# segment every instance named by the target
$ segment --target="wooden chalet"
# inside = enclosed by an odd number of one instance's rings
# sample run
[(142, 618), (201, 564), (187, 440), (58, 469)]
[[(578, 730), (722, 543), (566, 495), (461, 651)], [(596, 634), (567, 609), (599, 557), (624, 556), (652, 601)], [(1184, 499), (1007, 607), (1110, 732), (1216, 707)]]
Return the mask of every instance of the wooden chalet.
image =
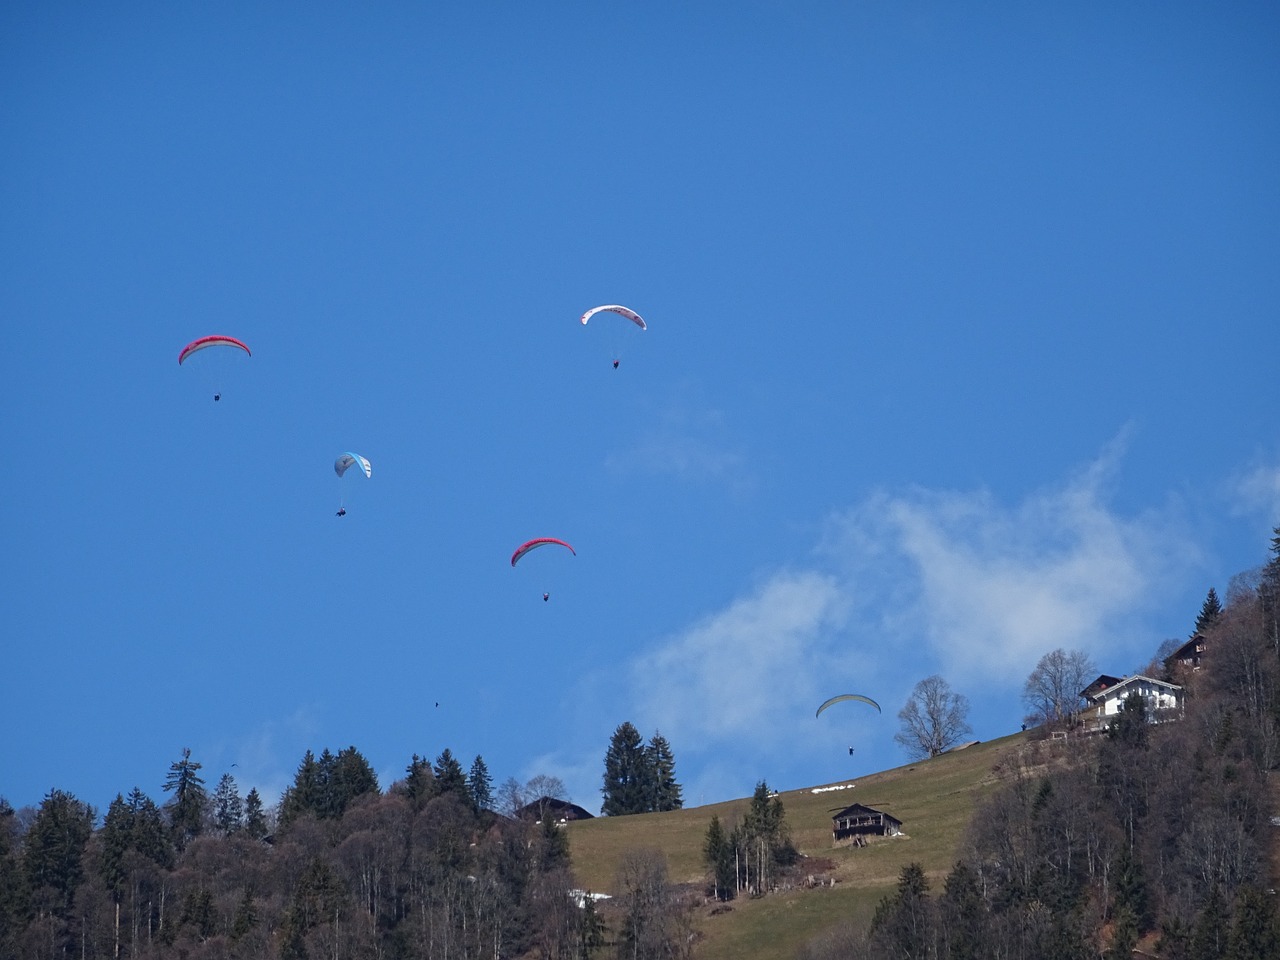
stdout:
[(1199, 670), (1206, 647), (1204, 634), (1197, 633), (1165, 659), (1166, 668), (1171, 672), (1178, 668), (1191, 671)]
[(888, 813), (871, 808), (862, 804), (855, 803), (833, 815), (833, 840), (838, 841), (852, 837), (879, 836), (895, 836), (901, 833), (902, 822)]
[(583, 807), (561, 799), (544, 796), (516, 810), (516, 818), (540, 822), (548, 817), (555, 819), (559, 824), (577, 820), (591, 819), (595, 816)]

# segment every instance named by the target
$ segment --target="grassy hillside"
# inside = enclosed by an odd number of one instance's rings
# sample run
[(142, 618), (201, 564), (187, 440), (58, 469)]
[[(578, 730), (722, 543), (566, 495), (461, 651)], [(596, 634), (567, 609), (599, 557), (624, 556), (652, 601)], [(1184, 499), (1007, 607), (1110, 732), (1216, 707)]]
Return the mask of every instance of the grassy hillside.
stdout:
[[(961, 839), (978, 802), (1019, 766), (1036, 765), (1050, 748), (1045, 744), (1028, 744), (1024, 734), (1018, 734), (844, 783), (855, 783), (854, 788), (813, 794), (810, 789), (782, 792), (781, 797), (794, 842), (802, 854), (814, 861), (814, 871), (835, 880), (834, 885), (777, 893), (764, 898), (731, 901), (729, 910), (712, 915), (712, 904), (699, 909), (696, 922), (704, 938), (695, 954), (702, 960), (775, 960), (793, 955), (802, 943), (847, 918), (865, 921), (897, 880), (902, 866), (914, 860), (922, 864), (935, 890), (954, 864)], [(578, 821), (568, 826), (575, 875), (586, 889), (611, 893), (617, 866), (624, 852), (655, 847), (665, 853), (672, 882), (701, 883), (705, 876), (701, 850), (712, 815), (718, 815), (727, 828), (739, 819), (750, 801), (743, 799), (666, 813)], [(832, 814), (854, 802), (881, 809), (903, 821), (904, 837), (875, 839), (868, 847), (834, 846), (831, 835)]]

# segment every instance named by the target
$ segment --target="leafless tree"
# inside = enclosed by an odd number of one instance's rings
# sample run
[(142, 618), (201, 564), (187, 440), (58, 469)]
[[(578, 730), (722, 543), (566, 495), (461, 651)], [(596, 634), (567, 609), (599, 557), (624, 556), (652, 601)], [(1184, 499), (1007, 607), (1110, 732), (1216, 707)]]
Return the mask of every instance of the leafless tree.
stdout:
[(972, 730), (966, 719), (969, 708), (969, 701), (964, 695), (953, 692), (947, 682), (939, 675), (933, 675), (917, 683), (905, 706), (898, 715), (903, 727), (894, 739), (914, 758), (933, 757), (955, 745)]
[(1026, 682), (1022, 698), (1029, 710), (1026, 720), (1033, 724), (1045, 724), (1060, 723), (1069, 719), (1079, 708), (1081, 701), (1080, 693), (1097, 675), (1097, 667), (1083, 650), (1066, 651), (1058, 647), (1041, 658)]

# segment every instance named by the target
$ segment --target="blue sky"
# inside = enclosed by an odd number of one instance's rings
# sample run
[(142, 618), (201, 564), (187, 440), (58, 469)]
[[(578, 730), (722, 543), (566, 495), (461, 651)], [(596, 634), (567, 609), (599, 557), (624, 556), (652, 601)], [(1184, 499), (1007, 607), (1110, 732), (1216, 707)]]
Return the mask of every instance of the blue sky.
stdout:
[[(1109, 674), (1139, 670), (1166, 638), (1187, 636), (1207, 590), (1264, 561), (1279, 509), (1280, 19), (1269, 3), (1019, 3), (459, 4), (10, 4), (0, 12), (0, 305), (6, 342), (0, 422), (6, 442), (0, 795), (23, 807), (58, 787), (100, 807), (137, 785), (157, 800), (168, 765), (188, 746), (212, 785), (226, 771), (274, 801), (307, 751), (357, 746), (389, 786), (415, 754), (483, 755), (495, 779), (560, 776), (577, 802), (597, 810), (605, 749), (619, 722), (669, 738), (688, 804), (847, 779), (901, 763), (896, 716), (916, 682), (936, 671), (970, 699), (975, 738), (1018, 730), (1024, 679), (1052, 648), (1083, 649)], [(215, 382), (175, 360), (186, 342), (213, 333), (241, 337), (254, 351)], [(511, 569), (511, 550), (535, 536), (563, 537), (578, 554), (539, 550)], [(629, 304), (649, 321), (643, 333), (616, 317), (576, 318), (599, 303)], [(854, 704), (813, 717), (822, 699), (845, 691), (875, 696), (883, 716)], [(346, 449), (370, 458), (374, 476), (336, 478), (331, 464)]]

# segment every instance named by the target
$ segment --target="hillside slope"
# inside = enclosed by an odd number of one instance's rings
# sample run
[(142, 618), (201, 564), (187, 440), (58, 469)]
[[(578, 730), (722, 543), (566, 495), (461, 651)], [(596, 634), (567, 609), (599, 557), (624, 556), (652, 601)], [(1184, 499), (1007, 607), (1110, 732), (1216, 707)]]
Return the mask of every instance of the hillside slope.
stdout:
[[(1047, 743), (1029, 743), (1022, 733), (868, 776), (823, 785), (855, 784), (842, 790), (794, 790), (780, 793), (792, 838), (802, 855), (813, 864), (812, 874), (827, 879), (826, 885), (798, 888), (757, 899), (739, 899), (713, 914), (713, 902), (698, 908), (695, 923), (703, 938), (694, 954), (701, 960), (770, 960), (792, 956), (806, 940), (848, 919), (866, 922), (880, 899), (893, 888), (904, 865), (919, 861), (936, 888), (954, 864), (966, 828), (979, 801), (1009, 776), (1054, 761), (1054, 749)], [(627, 851), (654, 847), (665, 854), (672, 883), (701, 885), (706, 877), (701, 851), (711, 817), (718, 815), (727, 828), (739, 819), (750, 802), (747, 798), (671, 812), (579, 821), (569, 824), (570, 849), (576, 878), (585, 889), (612, 894), (617, 865)], [(873, 840), (866, 848), (832, 844), (831, 819), (834, 813), (855, 801), (890, 813), (903, 822), (903, 837)]]

